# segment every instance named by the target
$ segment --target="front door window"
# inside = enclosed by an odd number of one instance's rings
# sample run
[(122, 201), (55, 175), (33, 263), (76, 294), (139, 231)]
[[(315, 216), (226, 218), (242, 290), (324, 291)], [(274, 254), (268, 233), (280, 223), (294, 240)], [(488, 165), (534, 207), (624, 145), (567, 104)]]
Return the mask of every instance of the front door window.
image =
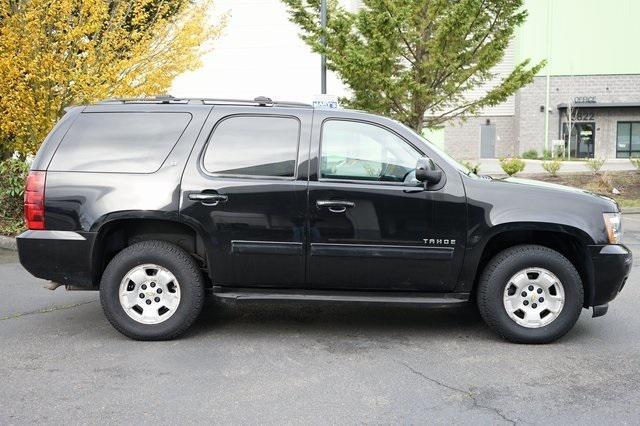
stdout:
[(361, 122), (331, 120), (324, 123), (322, 131), (320, 178), (325, 179), (352, 180), (394, 182), (399, 183), (411, 178), (416, 166), (416, 161), (420, 157), (419, 153), (398, 136), (393, 133), (378, 126)]

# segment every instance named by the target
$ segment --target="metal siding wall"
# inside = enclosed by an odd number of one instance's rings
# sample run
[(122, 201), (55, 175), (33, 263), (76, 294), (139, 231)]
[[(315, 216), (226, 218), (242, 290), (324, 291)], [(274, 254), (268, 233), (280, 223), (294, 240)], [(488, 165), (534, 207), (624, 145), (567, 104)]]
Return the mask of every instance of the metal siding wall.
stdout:
[[(470, 99), (476, 99), (484, 95), (489, 90), (499, 84), (500, 81), (510, 74), (515, 66), (516, 49), (515, 42), (512, 42), (505, 52), (505, 55), (502, 62), (497, 65), (492, 71), (497, 75), (495, 79), (485, 85), (476, 88), (468, 93), (467, 98)], [(515, 97), (512, 96), (502, 103), (493, 107), (488, 107), (481, 111), (478, 115), (483, 116), (505, 116), (514, 115), (515, 109)]]
[[(633, 53), (633, 43), (640, 38), (640, 26), (637, 21), (640, 14), (640, 0), (525, 0), (525, 7), (528, 12), (527, 22), (517, 31), (518, 46), (517, 55), (517, 62), (530, 58), (534, 63), (546, 58), (551, 75), (640, 74), (640, 56)], [(547, 40), (551, 41), (549, 59), (547, 53)], [(546, 75), (547, 70), (543, 69), (539, 75)], [(547, 12), (548, 4), (550, 8), (548, 17)]]

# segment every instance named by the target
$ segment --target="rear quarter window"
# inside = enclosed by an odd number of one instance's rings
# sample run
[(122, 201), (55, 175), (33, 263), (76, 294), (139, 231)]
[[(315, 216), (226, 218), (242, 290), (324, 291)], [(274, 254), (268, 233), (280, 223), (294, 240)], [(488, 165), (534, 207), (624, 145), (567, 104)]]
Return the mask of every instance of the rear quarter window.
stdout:
[(110, 113), (82, 113), (75, 121), (61, 142), (50, 165), (49, 170), (54, 171), (145, 173), (151, 173), (158, 170), (177, 142), (191, 120), (191, 113)]

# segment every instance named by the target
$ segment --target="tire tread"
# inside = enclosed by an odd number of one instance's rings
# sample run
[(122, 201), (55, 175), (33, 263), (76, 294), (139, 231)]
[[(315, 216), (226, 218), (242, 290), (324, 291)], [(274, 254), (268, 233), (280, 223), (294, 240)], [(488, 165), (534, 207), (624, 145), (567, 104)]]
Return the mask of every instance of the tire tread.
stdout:
[(118, 253), (107, 266), (103, 274), (100, 286), (101, 290), (108, 284), (105, 280), (109, 276), (110, 268), (114, 268), (128, 258), (145, 255), (151, 252), (157, 253), (162, 252), (173, 257), (187, 275), (189, 283), (180, 283), (181, 287), (188, 284), (194, 301), (187, 306), (188, 310), (184, 320), (171, 330), (163, 333), (156, 333), (145, 335), (133, 333), (121, 324), (112, 311), (106, 298), (101, 291), (101, 304), (106, 317), (115, 329), (121, 333), (133, 339), (150, 341), (161, 340), (171, 340), (184, 333), (198, 317), (204, 303), (204, 282), (200, 270), (192, 257), (181, 248), (173, 244), (159, 240), (147, 240), (129, 246)]
[[(548, 343), (561, 337), (569, 331), (571, 327), (568, 328), (561, 333), (552, 335), (546, 338), (539, 338), (534, 341), (529, 341), (522, 338), (501, 325), (498, 316), (498, 311), (493, 305), (489, 293), (491, 280), (497, 270), (506, 262), (510, 261), (516, 256), (529, 256), (533, 253), (553, 256), (562, 263), (566, 270), (579, 285), (577, 287), (580, 302), (577, 306), (577, 312), (572, 313), (577, 318), (580, 314), (584, 297), (584, 290), (580, 276), (574, 266), (568, 259), (558, 252), (547, 247), (533, 244), (527, 244), (510, 247), (497, 254), (487, 265), (483, 271), (477, 289), (477, 303), (481, 316), (488, 326), (502, 338), (509, 341), (520, 343)], [(569, 308), (565, 305), (564, 309)]]

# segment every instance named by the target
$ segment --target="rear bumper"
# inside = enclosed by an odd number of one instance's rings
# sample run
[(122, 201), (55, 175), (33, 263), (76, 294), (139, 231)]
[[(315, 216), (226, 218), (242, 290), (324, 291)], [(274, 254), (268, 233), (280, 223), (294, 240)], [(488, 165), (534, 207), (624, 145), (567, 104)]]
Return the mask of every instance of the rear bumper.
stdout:
[(633, 257), (631, 251), (623, 245), (595, 245), (589, 247), (593, 266), (594, 285), (591, 290), (591, 296), (588, 300), (588, 306), (594, 306), (605, 305), (619, 294), (627, 280), (632, 266)]
[(16, 238), (20, 262), (25, 269), (38, 278), (54, 281), (61, 284), (85, 288), (93, 288), (92, 269), (92, 251), (95, 233), (80, 233), (68, 231), (27, 231)]

